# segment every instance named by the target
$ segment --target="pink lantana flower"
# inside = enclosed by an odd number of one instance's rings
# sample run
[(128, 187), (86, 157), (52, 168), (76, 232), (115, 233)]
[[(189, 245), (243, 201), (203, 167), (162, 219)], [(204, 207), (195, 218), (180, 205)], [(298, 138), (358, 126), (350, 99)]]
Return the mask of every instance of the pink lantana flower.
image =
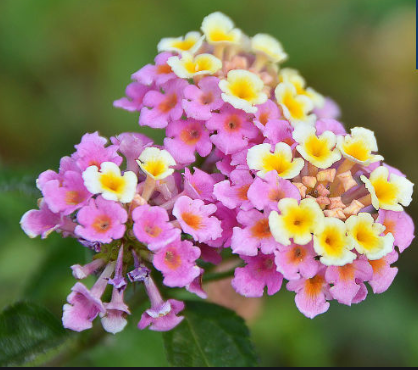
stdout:
[(127, 324), (126, 316), (130, 315), (130, 311), (128, 307), (124, 302), (123, 297), (123, 290), (121, 293), (118, 289), (114, 288), (113, 290), (111, 302), (108, 303), (104, 303), (105, 313), (100, 313), (102, 325), (105, 331), (112, 334), (116, 334), (124, 330)]
[(195, 161), (195, 155), (196, 151), (201, 157), (207, 157), (212, 150), (212, 143), (209, 137), (209, 133), (203, 122), (200, 122), (193, 119), (181, 120), (171, 122), (167, 128), (166, 133), (167, 137), (164, 141), (164, 146), (173, 156), (177, 163), (184, 164), (189, 164)]
[(405, 212), (385, 211), (387, 210), (379, 209), (379, 216), (377, 220), (378, 223), (382, 224), (386, 227), (385, 234), (390, 233), (394, 236), (395, 240), (395, 244), (399, 249), (402, 254), (410, 245), (415, 237), (414, 233), (415, 229), (413, 221), (411, 217)]
[(324, 132), (329, 131), (333, 132), (336, 135), (346, 135), (347, 133), (343, 125), (343, 124), (336, 120), (334, 119), (325, 118), (318, 120), (316, 123), (316, 134), (319, 136), (323, 134)]
[(85, 134), (82, 139), (81, 143), (74, 147), (78, 150), (72, 156), (72, 158), (76, 163), (80, 170), (82, 172), (91, 166), (96, 166), (100, 169), (101, 164), (105, 162), (112, 162), (119, 166), (123, 163), (123, 158), (117, 154), (118, 146), (114, 145), (106, 146), (108, 141), (106, 138), (99, 136), (98, 132), (91, 134)]
[(31, 210), (25, 213), (22, 218), (20, 222), (22, 228), (25, 233), (31, 238), (37, 238), (35, 237), (40, 236), (44, 239), (54, 231), (60, 228), (63, 223), (62, 216), (51, 211), (43, 199), (40, 204), (40, 210)]
[(199, 199), (207, 201), (213, 201), (213, 189), (216, 182), (214, 176), (207, 173), (195, 167), (194, 168), (194, 174), (192, 174), (188, 168), (185, 168), (184, 177), (184, 187), (186, 195), (193, 199)]
[(224, 206), (221, 202), (216, 203), (217, 209), (216, 213), (214, 215), (221, 221), (222, 235), (218, 239), (206, 241), (206, 244), (214, 248), (230, 248), (232, 243), (233, 229), (238, 226), (237, 217), (237, 209), (230, 209)]
[(205, 242), (209, 240), (214, 240), (220, 237), (222, 234), (221, 222), (215, 217), (210, 215), (215, 213), (217, 209), (216, 205), (213, 204), (205, 205), (203, 201), (197, 199), (193, 200), (186, 196), (181, 196), (176, 202), (172, 213), (177, 219), (184, 232), (189, 234), (196, 240), (200, 242)]
[(278, 203), (281, 199), (288, 198), (293, 198), (299, 201), (302, 199), (299, 191), (296, 186), (289, 181), (279, 177), (276, 171), (271, 171), (265, 175), (264, 179), (257, 177), (248, 189), (248, 198), (255, 207), (260, 210), (269, 210), (278, 211)]
[(230, 175), (230, 181), (228, 180), (223, 181), (216, 184), (214, 188), (214, 196), (227, 207), (231, 209), (241, 208), (243, 210), (249, 210), (253, 208), (253, 206), (248, 197), (248, 191), (250, 187), (253, 183), (254, 179), (248, 170), (233, 170)]
[(267, 124), (268, 124), (272, 121), (279, 120), (282, 116), (278, 106), (276, 103), (269, 99), (263, 104), (257, 106), (258, 110), (255, 114), (254, 124), (263, 132)]
[(42, 189), (45, 201), (50, 209), (55, 213), (61, 213), (64, 215), (69, 215), (86, 204), (92, 195), (86, 188), (81, 173), (72, 171), (66, 171), (62, 177), (61, 181), (57, 180), (51, 180), (44, 184)]
[(321, 266), (321, 264), (314, 258), (317, 256), (313, 248), (313, 244), (312, 242), (304, 246), (293, 244), (289, 246), (280, 246), (279, 250), (275, 252), (275, 262), (277, 266), (277, 270), (282, 273), (286, 280), (299, 280), (300, 278), (311, 279), (317, 274)]
[(398, 272), (398, 268), (390, 266), (398, 260), (398, 252), (394, 251), (383, 258), (379, 260), (373, 261), (369, 261), (373, 269), (373, 276), (369, 283), (373, 290), (375, 294), (379, 294), (383, 293), (389, 289), (395, 278)]
[(146, 277), (144, 281), (145, 287), (151, 303), (151, 308), (144, 312), (138, 325), (138, 328), (142, 330), (149, 326), (149, 330), (162, 332), (169, 331), (178, 325), (183, 321), (184, 317), (177, 316), (179, 312), (183, 311), (185, 307), (184, 303), (176, 300), (172, 300), (164, 301), (156, 285), (150, 277)]
[(231, 284), (238, 293), (246, 297), (257, 298), (263, 296), (266, 286), (268, 295), (275, 295), (281, 288), (283, 280), (283, 276), (277, 270), (274, 259), (274, 255), (265, 255), (261, 253), (255, 257), (241, 256), (247, 265), (243, 268), (237, 268), (235, 271), (235, 276)]
[(341, 116), (341, 112), (340, 108), (335, 101), (330, 98), (326, 97), (323, 107), (314, 109), (313, 112), (317, 117), (319, 119), (339, 119)]
[(359, 259), (350, 264), (340, 267), (332, 266), (328, 267), (325, 276), (328, 283), (333, 285), (330, 291), (334, 299), (335, 299), (340, 303), (350, 306), (354, 303), (358, 303), (366, 298), (367, 294), (367, 288), (365, 289), (364, 283), (372, 279), (373, 274), (373, 270), (369, 262), (365, 259)]
[(309, 279), (301, 278), (300, 280), (290, 281), (287, 285), (287, 290), (296, 292), (296, 296), (295, 300), (298, 310), (307, 317), (311, 319), (328, 311), (330, 304), (327, 300), (332, 300), (332, 296), (330, 292), (330, 287), (325, 278), (325, 269), (323, 269), (314, 277)]
[(137, 81), (145, 85), (149, 86), (155, 84), (158, 86), (160, 86), (171, 80), (178, 78), (174, 73), (171, 68), (167, 63), (168, 59), (174, 55), (169, 52), (163, 52), (156, 56), (155, 60), (155, 65), (149, 64), (145, 66), (136, 72), (132, 75), (132, 79)]
[(196, 265), (196, 261), (200, 256), (201, 253), (199, 248), (193, 246), (192, 242), (177, 240), (158, 251), (154, 256), (153, 263), (156, 268), (163, 273), (165, 285), (171, 287), (184, 287), (192, 283), (200, 274), (200, 268)]
[(158, 91), (151, 91), (146, 94), (143, 101), (145, 107), (141, 111), (139, 122), (140, 126), (148, 126), (154, 128), (160, 128), (158, 129), (166, 128), (169, 122), (181, 119), (183, 113), (182, 102), (184, 88), (188, 85), (187, 81), (180, 79), (170, 81), (163, 85), (164, 94)]
[(105, 314), (106, 310), (101, 300), (101, 298), (106, 288), (109, 279), (113, 272), (115, 267), (115, 263), (109, 263), (100, 277), (91, 290), (87, 289), (84, 285), (78, 282), (72, 289), (72, 293), (68, 297), (68, 304), (64, 305), (63, 324), (65, 328), (80, 332), (92, 328), (92, 323), (99, 313)]
[(201, 120), (205, 121), (211, 118), (212, 114), (212, 111), (220, 109), (223, 106), (224, 102), (221, 97), (221, 91), (219, 87), (219, 79), (216, 77), (204, 77), (198, 84), (198, 86), (193, 85), (189, 85), (184, 91), (183, 107), (186, 114), (189, 118), (193, 118), (197, 120)]
[(217, 131), (217, 134), (211, 136), (211, 140), (216, 146), (219, 149), (225, 154), (233, 154), (247, 147), (249, 139), (256, 138), (259, 134), (258, 130), (248, 118), (248, 114), (247, 114), (241, 110), (238, 110), (229, 105), (225, 105), (220, 111), (220, 113), (214, 114), (212, 116), (206, 123), (206, 127), (210, 130)]
[(125, 93), (127, 97), (124, 97), (118, 100), (114, 101), (113, 106), (117, 108), (121, 108), (128, 111), (132, 112), (139, 111), (143, 108), (143, 99), (146, 93), (150, 91), (150, 87), (137, 82), (133, 82), (127, 86)]
[(89, 241), (97, 241), (103, 243), (109, 243), (113, 240), (122, 238), (126, 230), (125, 222), (126, 224), (128, 217), (126, 210), (117, 202), (105, 200), (104, 198), (99, 197), (95, 200), (91, 200), (88, 206), (83, 207), (77, 214), (77, 220), (80, 225), (75, 228), (75, 234)]
[(264, 142), (266, 142), (275, 145), (276, 143), (283, 142), (287, 144), (292, 147), (295, 145), (295, 141), (293, 138), (293, 133), (294, 129), (288, 121), (281, 119), (269, 120), (263, 129), (262, 132), (265, 138)]
[(271, 233), (269, 225), (268, 215), (262, 213), (254, 209), (247, 211), (240, 211), (237, 216), (237, 220), (243, 226), (233, 228), (232, 245), (231, 245), (233, 253), (248, 256), (257, 256), (260, 248), (263, 254), (272, 254), (277, 250), (279, 245), (275, 240)]
[(180, 230), (173, 227), (173, 225), (169, 223), (169, 216), (166, 210), (160, 207), (152, 207), (148, 205), (138, 206), (133, 212), (132, 217), (134, 224), (133, 231), (137, 239), (141, 242), (147, 245), (150, 250), (154, 251), (160, 249), (169, 244), (177, 239), (180, 239)]

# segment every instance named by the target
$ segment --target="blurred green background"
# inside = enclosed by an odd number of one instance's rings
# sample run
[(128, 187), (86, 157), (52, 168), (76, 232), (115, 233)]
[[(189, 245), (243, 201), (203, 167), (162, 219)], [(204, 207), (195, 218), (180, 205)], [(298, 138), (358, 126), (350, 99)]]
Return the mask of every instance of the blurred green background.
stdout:
[[(114, 109), (111, 102), (123, 95), (132, 73), (153, 60), (158, 42), (162, 37), (183, 35), (190, 30), (198, 29), (204, 16), (216, 10), (226, 12), (249, 36), (263, 31), (280, 39), (291, 58), (285, 65), (299, 69), (313, 87), (325, 95), (333, 97), (341, 106), (347, 127), (361, 125), (376, 131), (381, 153), (389, 163), (403, 170), (414, 183), (418, 182), (418, 76), (415, 67), (415, 0), (409, 0), (168, 0), (0, 0), (0, 206), (0, 309), (23, 297), (44, 304), (58, 316), (74, 281), (68, 266), (86, 260), (85, 251), (72, 241), (53, 236), (45, 241), (28, 239), (19, 228), (20, 217), (27, 210), (34, 207), (39, 196), (34, 183), (38, 173), (48, 168), (56, 169), (62, 156), (70, 154), (84, 133), (98, 130), (107, 136), (126, 131), (138, 131), (137, 115)], [(418, 363), (418, 247), (413, 245), (399, 260), (399, 276), (389, 291), (382, 296), (370, 296), (366, 302), (351, 308), (333, 304), (329, 312), (313, 321), (304, 318), (295, 308), (293, 293), (282, 292), (275, 297), (266, 299), (258, 316), (250, 321), (253, 337), (263, 365), (280, 366), (302, 365), (307, 366), (414, 366)], [(136, 330), (137, 311), (123, 334), (106, 338), (102, 344), (71, 360), (68, 364), (92, 366), (166, 366), (161, 334)], [(408, 210), (417, 221), (418, 209), (415, 201)]]

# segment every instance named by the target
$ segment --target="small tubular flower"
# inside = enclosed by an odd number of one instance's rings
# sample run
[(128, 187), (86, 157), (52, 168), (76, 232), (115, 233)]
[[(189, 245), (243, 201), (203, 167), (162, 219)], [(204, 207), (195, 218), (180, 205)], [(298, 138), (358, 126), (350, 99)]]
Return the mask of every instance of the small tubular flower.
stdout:
[(351, 251), (355, 246), (351, 244), (351, 240), (347, 236), (346, 226), (344, 222), (335, 218), (325, 218), (321, 225), (315, 230), (314, 237), (314, 248), (317, 254), (321, 257), (320, 261), (325, 265), (330, 266), (343, 266), (353, 262), (357, 257), (357, 255)]
[(285, 61), (288, 57), (279, 41), (273, 37), (267, 34), (256, 34), (251, 40), (251, 48), (254, 53), (263, 55), (266, 59), (273, 63), (280, 63)]
[(192, 31), (188, 33), (183, 37), (169, 38), (163, 38), (158, 44), (157, 48), (159, 52), (165, 51), (182, 53), (186, 52), (195, 53), (202, 46), (203, 38), (200, 32)]
[(259, 177), (264, 178), (266, 174), (272, 171), (276, 171), (279, 176), (285, 179), (291, 179), (298, 176), (304, 165), (303, 159), (299, 158), (293, 158), (292, 149), (287, 143), (280, 143), (276, 144), (274, 153), (271, 153), (272, 146), (266, 143), (255, 146), (248, 150), (247, 162), (250, 169), (258, 171), (257, 174)]
[(288, 82), (283, 82), (278, 84), (275, 90), (275, 95), (277, 102), (282, 109), (284, 116), (295, 126), (302, 124), (314, 125), (316, 116), (311, 113), (314, 107), (313, 101), (307, 96), (298, 94), (295, 86)]
[(213, 75), (217, 72), (222, 68), (222, 61), (216, 57), (211, 54), (201, 54), (194, 56), (189, 53), (183, 53), (181, 57), (175, 56), (171, 57), (167, 62), (177, 76), (184, 79), (191, 78), (201, 75)]
[(130, 203), (134, 197), (138, 180), (134, 172), (128, 171), (122, 175), (119, 167), (114, 162), (106, 162), (101, 165), (100, 169), (96, 166), (92, 166), (83, 172), (84, 186), (93, 194), (100, 194), (107, 200), (119, 201), (123, 203)]
[(256, 105), (264, 104), (268, 98), (266, 94), (263, 92), (264, 84), (260, 77), (253, 73), (245, 70), (238, 70), (238, 69), (229, 72), (226, 80), (221, 80), (219, 86), (222, 91), (222, 98), (225, 102), (230, 103), (234, 108), (241, 109), (248, 113), (256, 113), (257, 109)]
[(232, 20), (221, 12), (215, 12), (205, 17), (202, 24), (201, 28), (205, 36), (208, 43), (213, 45), (226, 44), (237, 44), (241, 43), (242, 32), (238, 29), (234, 28), (234, 24)]
[(337, 139), (335, 134), (331, 131), (327, 131), (318, 136), (317, 136), (315, 127), (304, 126), (300, 126), (295, 129), (293, 136), (298, 143), (297, 150), (302, 156), (307, 161), (320, 169), (326, 169), (332, 166), (333, 164), (341, 159), (341, 154), (339, 150), (335, 148)]
[(367, 166), (375, 162), (382, 161), (384, 157), (372, 153), (378, 150), (376, 139), (373, 131), (359, 127), (351, 129), (351, 135), (340, 136), (338, 140), (338, 148), (344, 157), (351, 161), (362, 165)]
[(403, 211), (403, 206), (408, 206), (412, 201), (413, 183), (407, 179), (394, 173), (390, 174), (388, 167), (381, 166), (374, 170), (368, 179), (365, 175), (361, 176), (361, 180), (365, 183), (366, 187), (370, 191), (373, 206), (378, 210), (381, 208), (386, 210), (399, 211), (397, 212)]
[(286, 246), (291, 244), (290, 238), (297, 244), (304, 245), (308, 244), (312, 239), (312, 235), (314, 231), (321, 227), (324, 221), (324, 215), (317, 202), (312, 199), (303, 199), (299, 205), (296, 199), (284, 198), (278, 204), (280, 214), (274, 211), (270, 213), (269, 220), (270, 229), (274, 237), (277, 242)]
[(174, 159), (168, 151), (159, 149), (155, 147), (147, 147), (142, 153), (137, 161), (138, 164), (143, 172), (148, 176), (155, 180), (161, 180), (166, 178), (174, 173), (174, 169), (170, 168), (176, 165), (176, 163)]
[(351, 216), (346, 222), (348, 236), (358, 253), (366, 255), (369, 260), (377, 260), (382, 258), (393, 251), (394, 243), (394, 236), (390, 233), (382, 236), (385, 230), (384, 226), (378, 223), (376, 223), (371, 215), (366, 213), (362, 213), (356, 216)]

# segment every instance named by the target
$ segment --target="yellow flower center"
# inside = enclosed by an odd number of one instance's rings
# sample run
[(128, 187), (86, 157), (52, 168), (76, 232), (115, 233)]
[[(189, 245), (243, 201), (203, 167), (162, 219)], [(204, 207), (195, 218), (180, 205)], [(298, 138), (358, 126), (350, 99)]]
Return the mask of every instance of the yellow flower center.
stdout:
[(287, 211), (283, 218), (284, 224), (286, 229), (290, 234), (294, 236), (301, 235), (305, 235), (311, 232), (314, 222), (315, 215), (308, 209), (300, 207), (293, 207)]
[(209, 39), (213, 42), (224, 42), (222, 41), (230, 42), (234, 40), (234, 36), (231, 34), (226, 33), (224, 30), (220, 29), (215, 29), (211, 31), (209, 35)]
[(283, 175), (292, 167), (291, 162), (290, 162), (280, 153), (276, 153), (278, 154), (270, 154), (266, 155), (263, 159), (263, 168), (265, 172), (269, 172), (273, 170), (277, 172), (279, 175)]
[(313, 157), (317, 158), (319, 160), (323, 160), (329, 157), (330, 153), (330, 150), (327, 144), (327, 141), (323, 139), (322, 140), (316, 136), (312, 136), (306, 141), (305, 146), (306, 153)]
[(125, 187), (125, 181), (123, 177), (119, 175), (112, 172), (107, 173), (103, 174), (100, 177), (100, 182), (104, 190), (119, 194), (123, 192)]
[(301, 119), (305, 116), (303, 108), (300, 102), (298, 102), (295, 98), (292, 93), (288, 92), (289, 93), (286, 93), (283, 99), (283, 103), (287, 108), (290, 112), (291, 116), (297, 119)]
[(364, 223), (359, 223), (352, 234), (355, 239), (364, 249), (368, 251), (372, 251), (379, 247), (380, 242), (379, 237), (372, 228), (372, 226)]
[(367, 146), (364, 142), (360, 140), (357, 140), (353, 141), (353, 140), (343, 145), (343, 149), (346, 154), (360, 161), (367, 161), (370, 157), (370, 151)]
[(258, 95), (253, 86), (252, 82), (246, 79), (239, 79), (230, 84), (230, 91), (232, 95), (244, 100), (250, 102), (256, 99)]
[(320, 236), (320, 242), (325, 251), (326, 255), (336, 257), (340, 256), (343, 251), (346, 244), (346, 240), (345, 236), (337, 228), (333, 227), (329, 227), (324, 230)]
[(184, 50), (182, 51), (187, 51), (191, 49), (195, 44), (195, 41), (192, 39), (185, 39), (187, 40), (175, 41), (173, 42), (172, 46), (177, 49)]
[(143, 165), (143, 169), (153, 176), (153, 177), (157, 177), (163, 174), (167, 169), (166, 163), (162, 160), (160, 159), (156, 159), (158, 160), (151, 160), (146, 163)]
[(372, 182), (376, 195), (376, 196), (379, 200), (379, 202), (386, 204), (394, 204), (396, 203), (398, 190), (395, 184), (389, 182), (383, 178), (380, 178)]

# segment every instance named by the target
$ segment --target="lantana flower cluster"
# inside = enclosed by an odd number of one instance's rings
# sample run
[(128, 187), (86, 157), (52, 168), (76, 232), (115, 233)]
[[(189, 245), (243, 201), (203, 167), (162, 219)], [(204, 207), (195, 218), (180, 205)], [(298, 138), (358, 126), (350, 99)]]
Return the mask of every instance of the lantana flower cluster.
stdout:
[[(221, 263), (223, 254), (230, 251), (236, 263), (232, 285), (245, 298), (277, 294), (287, 280), (287, 290), (295, 292), (297, 308), (307, 317), (312, 318), (327, 311), (332, 300), (348, 306), (363, 301), (368, 295), (368, 284), (374, 293), (384, 293), (392, 283), (398, 271), (393, 265), (414, 239), (414, 222), (403, 209), (412, 202), (413, 184), (398, 170), (385, 164), (379, 153), (374, 132), (358, 126), (348, 132), (338, 120), (340, 113), (337, 105), (311, 88), (296, 70), (280, 66), (288, 58), (280, 42), (266, 33), (248, 37), (224, 14), (217, 12), (205, 17), (200, 32), (190, 32), (183, 37), (162, 39), (154, 63), (147, 65), (132, 75), (133, 82), (126, 87), (126, 97), (115, 101), (114, 106), (132, 112), (139, 112), (139, 125), (165, 130), (164, 145), (157, 145), (140, 133), (125, 133), (107, 140), (96, 133), (85, 135), (73, 154), (62, 159), (59, 172), (47, 171), (38, 176), (37, 185), (42, 194), (38, 210), (29, 211), (22, 218), (22, 228), (31, 237), (47, 237), (53, 230), (72, 237), (95, 252), (94, 261), (84, 266), (72, 266), (74, 278), (81, 280), (97, 272), (97, 282), (90, 289), (80, 282), (75, 284), (64, 308), (63, 324), (67, 328), (78, 331), (91, 328), (94, 320), (100, 316), (104, 329), (115, 334), (125, 327), (130, 310), (124, 302), (124, 292), (130, 284), (144, 284), (151, 306), (142, 316), (138, 327), (161, 331), (170, 330), (181, 322), (184, 302), (162, 298), (160, 282), (166, 288), (184, 288), (202, 298), (207, 298), (201, 282), (208, 266)], [(108, 285), (114, 290), (110, 302), (103, 302), (102, 298)]]

